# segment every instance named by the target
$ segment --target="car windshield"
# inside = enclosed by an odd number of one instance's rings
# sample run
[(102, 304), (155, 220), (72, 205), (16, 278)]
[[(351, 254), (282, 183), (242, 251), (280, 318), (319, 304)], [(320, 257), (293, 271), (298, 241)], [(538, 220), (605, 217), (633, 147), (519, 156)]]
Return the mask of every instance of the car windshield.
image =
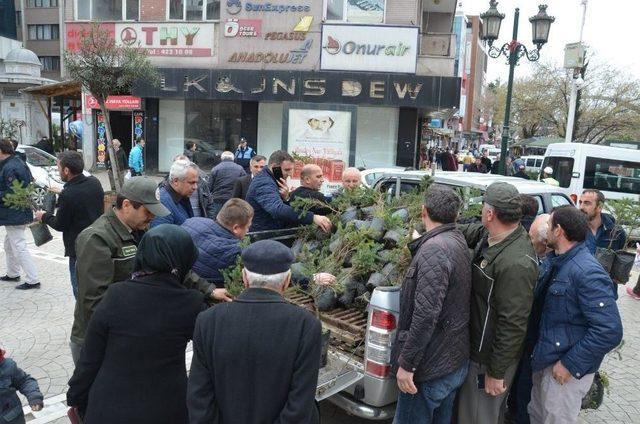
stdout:
[(45, 167), (56, 166), (57, 161), (55, 157), (41, 150), (30, 147), (23, 147), (22, 151), (23, 151), (26, 156), (27, 163), (33, 166), (41, 167)]

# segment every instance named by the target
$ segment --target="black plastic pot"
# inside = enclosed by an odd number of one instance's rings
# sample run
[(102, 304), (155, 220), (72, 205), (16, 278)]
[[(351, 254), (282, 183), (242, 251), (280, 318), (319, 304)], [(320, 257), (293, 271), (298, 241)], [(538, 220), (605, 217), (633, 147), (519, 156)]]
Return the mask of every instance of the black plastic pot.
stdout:
[(341, 249), (342, 245), (342, 238), (338, 237), (337, 237), (329, 243), (329, 251), (333, 253)]
[(292, 253), (295, 259), (299, 257), (303, 250), (304, 243), (301, 239), (297, 239), (293, 244), (291, 248)]
[(357, 208), (353, 207), (345, 210), (345, 212), (340, 216), (340, 220), (343, 225), (345, 225), (350, 222), (358, 219), (358, 212)]
[(605, 388), (599, 372), (596, 372), (594, 378), (592, 385), (590, 389), (582, 400), (581, 409), (597, 409), (602, 405), (605, 389)]
[(635, 259), (635, 255), (636, 254), (620, 250), (620, 251), (615, 252), (615, 258), (612, 265), (610, 272), (611, 277), (616, 283), (620, 284), (624, 284), (628, 282), (631, 270), (633, 266)]
[(409, 213), (407, 209), (400, 209), (398, 210), (392, 214), (392, 218), (396, 218), (397, 217), (401, 219), (403, 223), (406, 223), (408, 221), (409, 217)]
[(368, 206), (370, 207), (361, 208), (360, 210), (365, 218), (372, 218), (376, 208), (374, 207), (376, 206)]
[(337, 297), (335, 292), (332, 288), (328, 287), (321, 287), (318, 294), (315, 299), (315, 304), (318, 310), (323, 312), (333, 310), (337, 305)]
[(293, 263), (290, 268), (291, 270), (291, 275), (292, 283), (296, 284), (300, 286), (304, 289), (308, 288), (309, 280), (307, 275), (307, 271), (303, 264), (298, 262), (299, 263)]
[(595, 256), (602, 266), (607, 273), (610, 273), (615, 257), (615, 252), (612, 250), (598, 247), (596, 249)]
[(384, 221), (379, 218), (375, 218), (369, 222), (369, 229), (371, 230), (373, 234), (372, 238), (376, 241), (381, 241), (385, 233), (384, 225)]
[(402, 238), (403, 236), (400, 231), (396, 230), (390, 230), (385, 233), (383, 240), (384, 240), (386, 245), (391, 248), (396, 247)]
[(321, 355), (319, 367), (322, 368), (327, 365), (327, 359), (331, 333), (329, 329), (322, 328), (321, 337)]
[(40, 222), (35, 222), (28, 225), (31, 232), (36, 246), (40, 246), (45, 244), (53, 239), (52, 235), (47, 225)]

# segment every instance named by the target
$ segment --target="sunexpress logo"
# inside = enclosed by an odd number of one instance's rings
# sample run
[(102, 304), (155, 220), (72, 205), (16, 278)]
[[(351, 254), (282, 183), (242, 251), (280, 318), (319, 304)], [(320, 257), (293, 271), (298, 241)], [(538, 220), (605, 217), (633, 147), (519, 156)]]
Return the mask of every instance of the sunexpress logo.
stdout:
[(245, 7), (245, 11), (250, 12), (263, 12), (286, 13), (308, 13), (311, 11), (311, 7), (309, 5), (293, 4), (287, 4), (269, 3), (271, 2), (263, 3), (258, 3), (246, 2)]

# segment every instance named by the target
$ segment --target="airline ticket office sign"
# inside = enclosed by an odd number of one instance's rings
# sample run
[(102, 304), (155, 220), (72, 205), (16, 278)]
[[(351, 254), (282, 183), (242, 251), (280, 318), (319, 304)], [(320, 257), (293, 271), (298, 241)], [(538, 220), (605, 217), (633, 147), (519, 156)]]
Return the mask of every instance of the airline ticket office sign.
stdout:
[(419, 46), (419, 34), (418, 27), (374, 25), (323, 24), (322, 28), (321, 65), (321, 70), (334, 70), (380, 72), (405, 73), (415, 73), (417, 57)]

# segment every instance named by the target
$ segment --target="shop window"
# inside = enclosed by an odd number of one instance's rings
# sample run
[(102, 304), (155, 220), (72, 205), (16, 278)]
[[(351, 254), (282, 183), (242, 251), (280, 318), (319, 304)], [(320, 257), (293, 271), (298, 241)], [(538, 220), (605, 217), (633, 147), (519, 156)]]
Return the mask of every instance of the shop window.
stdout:
[(112, 21), (139, 20), (139, 0), (76, 0), (76, 9), (77, 20)]
[(328, 21), (337, 21), (357, 23), (384, 23), (385, 10), (386, 6), (386, 0), (325, 0), (325, 19)]
[(220, 15), (220, 0), (168, 0), (168, 8), (167, 6), (168, 19), (173, 20), (186, 20), (191, 21), (214, 20), (218, 20)]
[(32, 8), (43, 8), (58, 7), (58, 0), (28, 0), (27, 5), (27, 7)]
[(59, 25), (55, 24), (44, 24), (42, 25), (28, 25), (28, 32), (29, 40), (59, 40)]
[(60, 60), (59, 56), (40, 56), (39, 58), (42, 65), (42, 70), (45, 71), (56, 71), (60, 69)]
[(21, 11), (16, 11), (16, 26), (21, 26), (22, 24), (22, 18)]
[(395, 108), (375, 107), (367, 107), (359, 106), (357, 113), (357, 126), (356, 141), (355, 166), (369, 168), (395, 166), (396, 162), (398, 129), (398, 121), (399, 109)]

